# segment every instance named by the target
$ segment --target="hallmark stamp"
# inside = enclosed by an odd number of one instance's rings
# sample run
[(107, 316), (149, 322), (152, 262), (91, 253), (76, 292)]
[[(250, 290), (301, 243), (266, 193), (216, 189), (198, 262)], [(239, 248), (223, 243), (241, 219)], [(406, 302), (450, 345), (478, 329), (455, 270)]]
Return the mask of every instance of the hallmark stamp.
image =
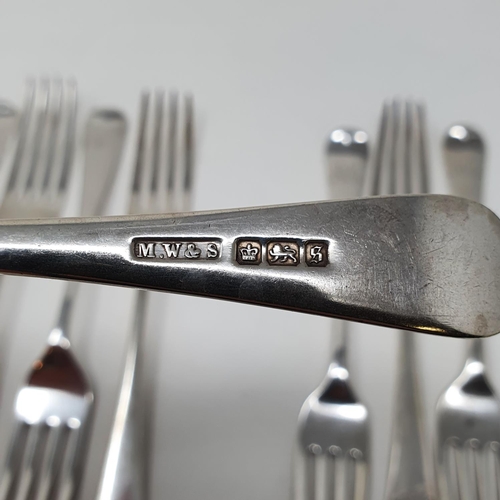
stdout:
[(262, 246), (260, 242), (253, 240), (239, 240), (236, 249), (236, 260), (239, 264), (246, 265), (259, 265), (262, 261)]
[(272, 241), (267, 244), (267, 261), (269, 265), (276, 266), (296, 266), (300, 263), (299, 247), (296, 242), (282, 241)]
[(135, 258), (143, 260), (161, 260), (166, 262), (176, 260), (212, 260), (220, 258), (221, 254), (221, 241), (206, 241), (202, 240), (198, 241), (174, 240), (155, 240), (137, 239), (132, 242), (132, 253)]
[(318, 241), (310, 241), (305, 243), (305, 261), (308, 267), (325, 267), (328, 263), (328, 245), (326, 242)]

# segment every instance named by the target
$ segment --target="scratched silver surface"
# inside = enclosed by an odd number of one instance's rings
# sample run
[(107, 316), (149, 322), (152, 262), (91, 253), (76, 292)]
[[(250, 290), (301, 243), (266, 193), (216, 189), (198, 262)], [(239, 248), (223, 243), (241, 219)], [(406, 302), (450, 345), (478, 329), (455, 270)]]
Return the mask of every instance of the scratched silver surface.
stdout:
[[(500, 220), (488, 209), (472, 201), (441, 195), (403, 197), (379, 197), (351, 200), (172, 216), (139, 216), (110, 219), (91, 219), (22, 221), (8, 220), (0, 223), (0, 272), (103, 283), (217, 298), (347, 319), (447, 336), (469, 336), (486, 337), (500, 332)], [(261, 260), (239, 260), (238, 256), (254, 259), (261, 252)]]

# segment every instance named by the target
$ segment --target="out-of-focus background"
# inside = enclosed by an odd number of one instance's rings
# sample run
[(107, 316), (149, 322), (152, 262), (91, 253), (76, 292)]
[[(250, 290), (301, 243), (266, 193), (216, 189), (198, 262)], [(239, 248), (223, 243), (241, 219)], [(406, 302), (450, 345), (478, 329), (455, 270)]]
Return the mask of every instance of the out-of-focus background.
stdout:
[[(158, 86), (194, 93), (197, 118), (197, 161), (194, 208), (200, 210), (319, 200), (326, 197), (324, 148), (327, 135), (336, 126), (364, 127), (373, 146), (382, 99), (395, 96), (420, 98), (427, 104), (433, 192), (447, 192), (440, 148), (444, 129), (458, 119), (476, 126), (487, 139), (488, 153), (485, 192), (486, 205), (500, 213), (500, 114), (499, 2), (454, 0), (409, 2), (395, 1), (254, 1), (92, 0), (73, 2), (58, 0), (4, 0), (0, 5), (0, 96), (21, 105), (24, 77), (46, 75), (74, 76), (79, 84), (80, 120), (84, 120), (91, 107), (114, 106), (128, 113), (130, 143), (124, 159), (131, 168), (140, 89)], [(284, 499), (289, 495), (290, 457), (298, 412), (305, 397), (317, 386), (327, 368), (332, 320), (203, 299), (155, 294), (154, 309), (161, 311), (150, 320), (151, 367), (157, 382), (154, 470), (154, 500)], [(131, 311), (131, 290), (88, 286), (73, 337), (75, 352), (92, 377), (97, 395), (97, 409), (83, 499), (94, 498), (117, 394)], [(2, 381), (0, 412), (0, 459), (4, 456), (10, 433), (13, 398), (33, 358), (41, 351), (58, 310), (63, 284), (53, 281), (8, 278), (0, 294)], [(371, 410), (373, 442), (372, 499), (382, 499), (388, 456), (397, 332), (356, 325), (352, 334), (351, 367), (358, 394)], [(458, 373), (463, 363), (464, 341), (420, 336), (420, 363), (429, 433), (433, 431), (434, 408), (438, 395)], [(110, 195), (109, 214), (124, 212), (129, 179), (124, 172)], [(500, 389), (500, 371), (493, 361), (500, 356), (500, 337), (486, 341), (493, 383)], [(78, 173), (74, 174), (74, 195), (78, 193)]]

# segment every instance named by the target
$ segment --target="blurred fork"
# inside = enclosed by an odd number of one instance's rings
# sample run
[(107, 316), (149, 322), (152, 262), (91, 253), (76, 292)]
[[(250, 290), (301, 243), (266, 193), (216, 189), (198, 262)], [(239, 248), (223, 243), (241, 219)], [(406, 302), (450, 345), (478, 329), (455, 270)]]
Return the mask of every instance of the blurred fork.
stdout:
[[(298, 434), (298, 449), (294, 458), (294, 497), (298, 500), (314, 500), (318, 498), (341, 498), (359, 500), (366, 498), (369, 461), (369, 425), (367, 408), (359, 402), (352, 388), (346, 361), (348, 322), (340, 322), (340, 335), (332, 336), (333, 346), (333, 356), (326, 376), (318, 388), (308, 396), (299, 413)], [(327, 151), (330, 197), (337, 199), (346, 199), (359, 197), (362, 193), (368, 154), (367, 135), (363, 130), (350, 130), (336, 129), (330, 136)]]
[[(145, 91), (141, 97), (135, 167), (130, 199), (129, 214), (184, 211), (188, 210), (190, 205), (194, 159), (194, 125), (192, 96), (185, 95), (183, 110), (180, 105), (177, 93), (170, 93), (168, 108), (166, 107), (163, 90), (157, 90), (152, 94)], [(151, 449), (151, 434), (154, 428), (151, 390), (144, 386), (144, 341), (146, 314), (149, 293), (140, 289), (136, 294), (133, 327), (129, 337), (124, 370), (116, 412), (97, 496), (97, 500), (146, 500), (150, 499)]]
[[(468, 499), (487, 500), (500, 499), (500, 471), (499, 467), (500, 435), (500, 399), (493, 389), (487, 376), (483, 350), (484, 340), (471, 339), (467, 351), (465, 366), (459, 375), (442, 394), (437, 405), (437, 469), (441, 496), (446, 499)], [(449, 128), (444, 141), (444, 158), (452, 194), (479, 201), (484, 167), (484, 142), (477, 132), (463, 125), (458, 124)]]
[[(8, 500), (34, 499), (43, 500), (73, 499), (78, 497), (84, 461), (89, 417), (93, 404), (93, 394), (86, 376), (71, 352), (68, 337), (72, 309), (79, 285), (74, 283), (67, 286), (57, 326), (50, 333), (46, 350), (35, 363), (26, 383), (18, 393), (15, 405), (17, 424), (0, 488), (0, 498)], [(105, 111), (92, 114), (87, 124), (85, 149), (86, 157), (83, 204), (82, 212), (92, 215), (102, 206), (102, 200), (106, 195), (113, 166), (109, 160), (119, 161), (119, 154), (110, 153), (110, 148), (121, 148), (124, 132), (124, 119), (119, 113)], [(45, 176), (29, 170), (26, 179), (38, 179), (38, 186), (53, 186), (58, 191), (67, 184), (67, 176), (72, 157), (75, 132), (76, 106), (76, 88), (72, 85), (60, 96), (58, 109), (62, 116), (48, 116), (45, 121), (54, 127), (50, 134), (45, 130), (36, 133), (34, 137), (41, 137), (38, 158), (44, 158)], [(34, 192), (32, 196), (38, 208), (43, 205), (45, 197)], [(67, 135), (60, 142), (52, 135), (62, 129)], [(63, 168), (55, 169), (59, 155), (66, 163)], [(52, 180), (53, 171), (60, 171), (58, 183)], [(107, 179), (98, 179), (108, 173)], [(54, 206), (54, 199), (49, 199), (50, 203)]]
[(13, 218), (55, 217), (60, 215), (68, 185), (68, 180), (74, 146), (74, 135), (76, 112), (76, 87), (75, 82), (43, 79), (38, 82), (27, 80), (25, 97), (14, 154), (12, 160), (6, 193), (0, 208), (0, 218)]
[[(76, 87), (74, 83), (43, 79), (38, 82), (28, 80), (26, 84), (26, 93), (14, 155), (12, 161), (6, 194), (0, 208), (0, 217), (24, 216), (22, 217), (55, 216), (60, 215), (68, 185), (68, 178), (73, 156), (75, 123), (76, 119)], [(30, 432), (30, 426), (41, 418), (50, 418), (53, 414), (45, 414), (44, 405), (50, 396), (41, 387), (46, 383), (46, 379), (36, 366), (27, 385), (18, 394), (16, 405), (16, 416), (19, 422), (12, 443), (7, 465), (0, 483), (0, 499), (14, 499), (21, 480), (21, 464), (25, 447), (36, 437), (36, 432)], [(67, 401), (70, 406), (75, 404), (77, 397), (69, 396)], [(46, 431), (40, 439), (45, 443), (49, 436)], [(65, 380), (60, 380), (61, 387), (65, 387)], [(57, 358), (59, 352), (52, 352), (53, 357)], [(78, 386), (72, 388), (75, 393)], [(49, 425), (56, 422), (51, 420)]]
[[(393, 423), (392, 428), (392, 439), (385, 498), (389, 500), (429, 500), (435, 498), (432, 474), (429, 466), (431, 457), (426, 454), (423, 414), (417, 371), (415, 336), (412, 332), (400, 331)], [(427, 166), (426, 162), (424, 108), (421, 104), (410, 100), (384, 103), (380, 128), (379, 146), (377, 154), (375, 182), (378, 194), (419, 194), (428, 192)]]

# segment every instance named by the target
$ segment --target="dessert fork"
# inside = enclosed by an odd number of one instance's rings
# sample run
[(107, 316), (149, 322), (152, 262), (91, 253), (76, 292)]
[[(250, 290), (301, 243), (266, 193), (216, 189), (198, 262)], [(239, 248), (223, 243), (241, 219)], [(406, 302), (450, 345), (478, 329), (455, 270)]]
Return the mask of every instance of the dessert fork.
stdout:
[[(25, 385), (18, 393), (15, 404), (17, 425), (0, 488), (0, 498), (8, 500), (32, 499), (77, 499), (83, 469), (86, 446), (86, 437), (94, 396), (86, 375), (70, 350), (68, 335), (73, 304), (78, 290), (78, 282), (68, 283), (57, 325), (50, 333), (46, 350), (35, 363)], [(101, 207), (103, 198), (107, 195), (108, 181), (114, 165), (110, 162), (110, 158), (118, 159), (119, 155), (110, 154), (108, 149), (122, 145), (124, 132), (124, 119), (119, 113), (103, 111), (92, 114), (87, 124), (85, 149), (86, 153), (83, 204), (83, 213), (92, 214)], [(67, 183), (67, 174), (72, 158), (75, 130), (76, 108), (76, 94), (74, 86), (70, 94), (61, 96), (61, 108), (67, 116), (66, 120), (53, 120), (59, 127), (72, 133), (59, 143), (54, 137), (46, 140), (53, 145), (53, 153), (47, 160), (46, 166), (52, 170), (60, 148), (67, 163), (61, 170)], [(50, 177), (39, 176), (39, 183), (50, 185), (52, 181)], [(103, 174), (109, 178), (98, 180)], [(60, 182), (54, 185), (59, 190)]]
[[(68, 175), (72, 162), (76, 113), (76, 85), (72, 82), (42, 79), (38, 82), (27, 80), (25, 98), (15, 150), (12, 160), (6, 195), (0, 207), (0, 217), (24, 216), (59, 216), (68, 185)], [(47, 414), (45, 406), (52, 396), (42, 388), (47, 383), (46, 371), (39, 371), (37, 365), (29, 378), (28, 384), (18, 393), (16, 404), (16, 416), (18, 423), (4, 473), (0, 485), (0, 498), (5, 499), (17, 498), (16, 494), (21, 488), (20, 497), (28, 494), (29, 486), (25, 473), (30, 467), (34, 449), (33, 442), (39, 434), (42, 449), (47, 440), (57, 438), (56, 434), (47, 432), (51, 425), (57, 426), (56, 416), (52, 419), (52, 413)], [(59, 409), (78, 407), (78, 387), (81, 380), (77, 380), (64, 402), (58, 399)], [(49, 423), (42, 433), (32, 425), (38, 422), (49, 419)], [(55, 349), (50, 355), (48, 362), (59, 357), (59, 353)], [(64, 368), (53, 373), (58, 377), (65, 374)], [(65, 381), (56, 379), (61, 386), (65, 386)], [(24, 452), (28, 447), (31, 451), (24, 456)], [(71, 424), (77, 426), (77, 418)], [(23, 466), (22, 461), (28, 462)]]
[[(141, 99), (135, 167), (130, 199), (129, 214), (182, 211), (188, 208), (191, 192), (194, 151), (193, 128), (193, 105), (191, 96), (185, 96), (184, 106), (179, 106), (178, 93), (171, 93), (166, 108), (163, 90), (158, 90), (153, 93), (144, 92)], [(97, 498), (101, 500), (119, 500), (125, 498), (132, 500), (148, 500), (150, 496), (149, 487), (151, 468), (151, 434), (153, 427), (153, 416), (151, 392), (143, 385), (145, 320), (149, 293), (140, 289), (136, 294), (133, 326), (128, 342), (123, 378)]]
[[(500, 471), (499, 467), (500, 435), (500, 399), (492, 387), (487, 375), (483, 350), (483, 340), (473, 338), (468, 345), (465, 365), (462, 371), (441, 396), (437, 405), (437, 468), (440, 490), (443, 499), (500, 499)], [(476, 200), (480, 198), (484, 164), (484, 144), (480, 135), (471, 128), (458, 124), (451, 127), (447, 132), (444, 143), (444, 157), (450, 184), (454, 194)]]
[[(361, 500), (366, 498), (369, 461), (369, 428), (367, 408), (358, 400), (353, 390), (346, 362), (348, 322), (342, 322), (340, 336), (332, 336), (334, 346), (332, 359), (326, 376), (320, 385), (305, 401), (300, 411), (298, 421), (298, 448), (294, 461), (294, 498), (301, 500), (313, 500), (320, 498), (341, 498)], [(359, 197), (362, 193), (368, 154), (367, 135), (363, 130), (348, 130), (336, 129), (330, 136), (327, 152), (330, 196), (338, 199)]]
[[(429, 466), (431, 456), (427, 454), (424, 429), (423, 411), (418, 378), (416, 353), (415, 336), (412, 332), (401, 332), (399, 340), (395, 400), (390, 457), (385, 497), (389, 500), (429, 500), (434, 498), (434, 488), (431, 468)], [(425, 137), (426, 132), (423, 106), (413, 101), (384, 103), (381, 126), (381, 137), (377, 161), (379, 194), (427, 193), (428, 189)]]

